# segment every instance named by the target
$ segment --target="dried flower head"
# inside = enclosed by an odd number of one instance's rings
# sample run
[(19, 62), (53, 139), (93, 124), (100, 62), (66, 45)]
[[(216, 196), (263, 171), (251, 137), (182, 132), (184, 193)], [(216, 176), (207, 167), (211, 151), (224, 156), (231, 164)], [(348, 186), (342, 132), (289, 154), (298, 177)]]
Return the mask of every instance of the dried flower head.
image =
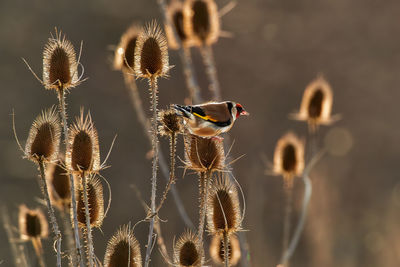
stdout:
[(311, 131), (316, 131), (319, 125), (328, 125), (336, 120), (331, 117), (331, 112), (333, 100), (333, 96), (331, 88), (328, 82), (322, 77), (318, 77), (309, 84), (306, 88), (304, 92), (299, 112), (296, 114), (292, 115), (293, 118), (299, 120), (308, 122)]
[(136, 43), (134, 68), (136, 77), (149, 78), (154, 78), (166, 76), (169, 70), (169, 66), (168, 51), (167, 42), (163, 33), (157, 23), (154, 21), (147, 25), (140, 33)]
[(171, 109), (167, 110), (163, 110), (159, 112), (159, 120), (161, 123), (161, 127), (160, 125), (159, 131), (161, 135), (167, 135), (176, 134), (182, 132), (182, 123), (181, 116), (178, 115), (175, 110)]
[(61, 126), (57, 111), (54, 107), (42, 112), (34, 121), (31, 127), (25, 148), (25, 154), (27, 158), (35, 162), (43, 161), (46, 162), (51, 162), (55, 160), (58, 156), (61, 133)]
[[(185, 32), (184, 23), (183, 5), (181, 1), (174, 0), (169, 3), (166, 11), (166, 15), (167, 15), (172, 24), (172, 25), (165, 24), (165, 29), (166, 35), (168, 42), (168, 44), (171, 49), (179, 49), (179, 43), (181, 42), (183, 46), (189, 46), (190, 40)], [(175, 40), (174, 29), (176, 34), (179, 40)]]
[(138, 242), (129, 226), (125, 225), (116, 232), (108, 242), (105, 255), (104, 262), (104, 267), (117, 267), (121, 266), (134, 267), (142, 267), (142, 261), (139, 242)]
[(237, 190), (235, 185), (230, 181), (228, 177), (225, 175), (215, 181), (208, 198), (207, 205), (207, 217), (208, 227), (211, 233), (216, 234), (226, 232), (224, 233), (230, 234), (236, 232), (240, 229), (241, 221), (240, 207)]
[(190, 231), (187, 231), (181, 236), (177, 242), (174, 247), (174, 262), (175, 266), (184, 267), (198, 267), (202, 266), (203, 262), (203, 256), (204, 254), (202, 249), (202, 245), (200, 245), (197, 236)]
[(114, 70), (120, 70), (128, 72), (133, 72), (134, 68), (135, 56), (135, 50), (137, 41), (141, 28), (136, 25), (131, 25), (122, 36), (119, 44), (115, 51), (114, 62)]
[(59, 160), (52, 164), (47, 165), (46, 172), (46, 179), (49, 186), (49, 194), (52, 205), (53, 205), (63, 212), (65, 208), (68, 208), (71, 201), (70, 180), (66, 170), (62, 167), (65, 163), (61, 160)]
[(82, 108), (80, 115), (80, 117), (76, 118), (76, 122), (72, 125), (67, 146), (66, 157), (66, 166), (69, 171), (75, 173), (95, 173), (99, 171), (101, 167), (100, 164), (100, 156), (99, 149), (98, 136), (97, 131), (93, 124), (92, 119), (89, 112), (84, 119), (83, 110)]
[(274, 163), (273, 172), (278, 175), (282, 175), (284, 178), (288, 178), (290, 180), (294, 177), (302, 174), (304, 167), (304, 142), (298, 138), (295, 134), (289, 132), (278, 140), (275, 150), (274, 157)]
[(44, 215), (40, 209), (36, 209), (32, 210), (28, 209), (25, 205), (19, 205), (19, 228), (22, 240), (28, 240), (38, 238), (47, 238), (48, 234), (48, 224), (46, 219)]
[[(212, 258), (215, 263), (219, 265), (224, 265), (225, 255), (223, 240), (222, 236), (218, 235), (214, 235), (211, 242), (209, 250), (211, 258)], [(240, 245), (238, 240), (236, 236), (234, 235), (233, 235), (229, 237), (228, 250), (227, 256), (228, 254), (230, 266), (235, 266), (239, 261), (241, 256)]]
[(55, 37), (51, 36), (45, 46), (43, 54), (43, 82), (46, 89), (65, 90), (72, 88), (79, 84), (78, 69), (78, 63), (74, 49), (74, 48), (70, 41), (66, 39), (64, 35), (56, 30)]
[(184, 24), (184, 29), (186, 34), (190, 38), (194, 45), (211, 45), (217, 41), (220, 33), (220, 20), (216, 3), (212, 0), (186, 0), (184, 4), (183, 10), (184, 14), (183, 18)]
[[(88, 202), (90, 219), (90, 223), (91, 227), (101, 227), (104, 217), (104, 209), (103, 188), (99, 179), (93, 176), (88, 178), (87, 186)], [(77, 210), (77, 217), (80, 228), (85, 228), (86, 226), (85, 208), (84, 201), (83, 187), (81, 186), (76, 188)]]
[(219, 171), (225, 169), (225, 158), (223, 146), (222, 142), (213, 138), (205, 138), (190, 134), (186, 134), (185, 137), (186, 165), (187, 168), (200, 172), (213, 171)]

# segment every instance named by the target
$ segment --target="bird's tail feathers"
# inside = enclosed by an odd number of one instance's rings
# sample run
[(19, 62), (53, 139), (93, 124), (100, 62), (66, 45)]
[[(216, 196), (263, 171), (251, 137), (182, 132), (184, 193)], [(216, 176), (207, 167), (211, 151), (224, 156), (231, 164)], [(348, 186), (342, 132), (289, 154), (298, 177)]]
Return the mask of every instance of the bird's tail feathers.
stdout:
[(181, 112), (184, 117), (189, 118), (190, 118), (191, 115), (190, 108), (188, 107), (176, 104), (173, 105), (173, 106), (177, 111)]

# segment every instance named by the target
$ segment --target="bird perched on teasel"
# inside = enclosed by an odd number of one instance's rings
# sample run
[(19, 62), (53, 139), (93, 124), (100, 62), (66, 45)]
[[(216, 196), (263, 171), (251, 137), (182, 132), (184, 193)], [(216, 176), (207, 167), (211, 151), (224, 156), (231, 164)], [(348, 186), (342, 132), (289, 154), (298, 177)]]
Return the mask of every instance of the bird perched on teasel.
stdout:
[(188, 106), (178, 105), (176, 104), (172, 106), (183, 115), (185, 123), (188, 127), (189, 132), (195, 135), (203, 137), (210, 137), (217, 136), (222, 133), (228, 132), (232, 127), (236, 119), (240, 116), (246, 116), (250, 114), (245, 110), (241, 104), (230, 101), (226, 101), (224, 102), (210, 102), (198, 105)]

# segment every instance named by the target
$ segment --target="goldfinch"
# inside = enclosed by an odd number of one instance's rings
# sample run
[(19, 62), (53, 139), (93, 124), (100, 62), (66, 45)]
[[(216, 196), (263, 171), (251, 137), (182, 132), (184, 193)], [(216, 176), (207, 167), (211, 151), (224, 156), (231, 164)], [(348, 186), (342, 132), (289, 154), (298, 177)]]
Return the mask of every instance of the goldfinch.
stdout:
[(232, 127), (236, 119), (241, 116), (250, 114), (245, 110), (241, 104), (229, 101), (224, 102), (211, 102), (203, 104), (190, 106), (176, 105), (178, 104), (173, 105), (174, 108), (183, 115), (185, 124), (190, 132), (195, 135), (203, 137), (210, 137), (217, 136), (222, 133), (229, 131)]

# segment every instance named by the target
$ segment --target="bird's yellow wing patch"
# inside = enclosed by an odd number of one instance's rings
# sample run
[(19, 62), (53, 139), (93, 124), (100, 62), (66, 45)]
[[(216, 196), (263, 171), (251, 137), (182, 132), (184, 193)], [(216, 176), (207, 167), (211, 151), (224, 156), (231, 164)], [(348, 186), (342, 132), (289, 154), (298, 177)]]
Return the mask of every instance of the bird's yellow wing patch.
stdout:
[(196, 116), (205, 120), (207, 120), (212, 122), (216, 122), (218, 121), (214, 119), (209, 116), (203, 116), (197, 113), (193, 112), (192, 114)]

